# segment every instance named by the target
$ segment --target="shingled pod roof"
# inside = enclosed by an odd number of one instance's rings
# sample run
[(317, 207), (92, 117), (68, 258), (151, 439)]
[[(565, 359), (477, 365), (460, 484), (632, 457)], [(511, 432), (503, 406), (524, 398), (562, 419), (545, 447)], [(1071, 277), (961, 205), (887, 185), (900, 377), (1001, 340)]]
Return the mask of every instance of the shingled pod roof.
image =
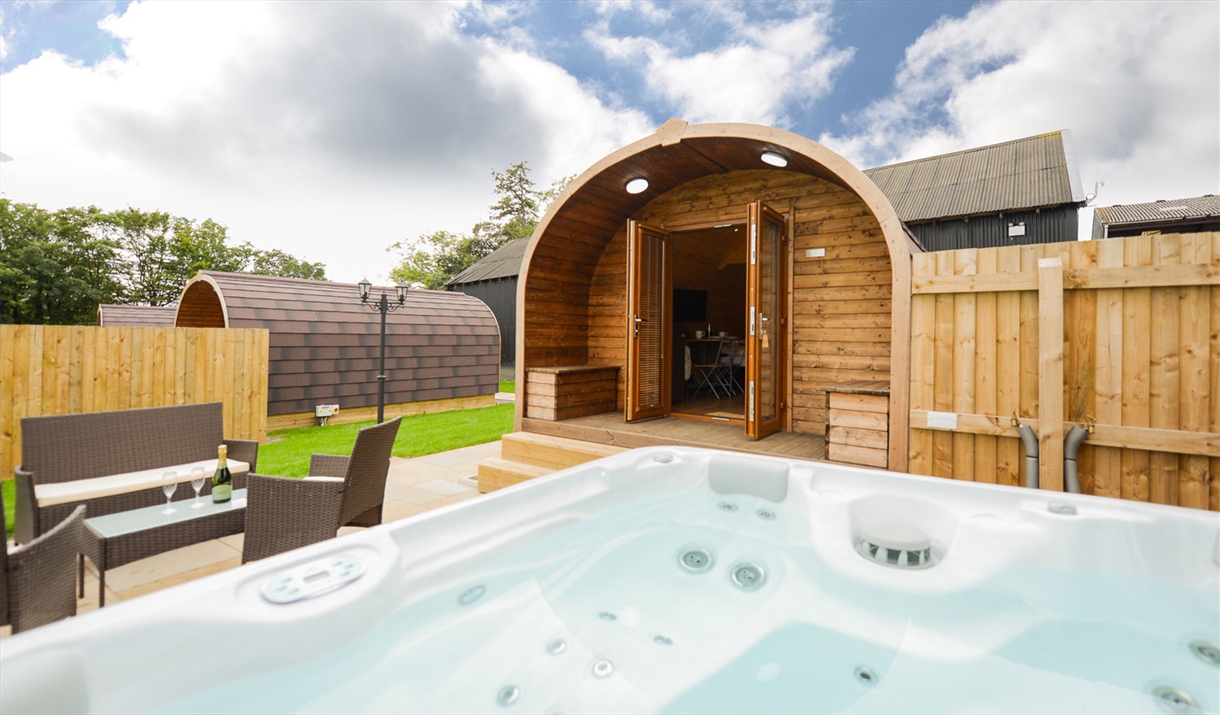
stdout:
[[(374, 406), (377, 402), (377, 363), (381, 314), (360, 303), (358, 285), (352, 284), (207, 271), (200, 273), (185, 286), (177, 311), (177, 327), (260, 328), (269, 330), (269, 416), (311, 411), (319, 404), (338, 404), (343, 408)], [(498, 384), (499, 330), (494, 315), (483, 302), (460, 293), (411, 289), (404, 307), (387, 316), (386, 404), (453, 398), (495, 393)], [(373, 287), (370, 298), (380, 297), (382, 288)], [(384, 289), (394, 301), (394, 288)]]

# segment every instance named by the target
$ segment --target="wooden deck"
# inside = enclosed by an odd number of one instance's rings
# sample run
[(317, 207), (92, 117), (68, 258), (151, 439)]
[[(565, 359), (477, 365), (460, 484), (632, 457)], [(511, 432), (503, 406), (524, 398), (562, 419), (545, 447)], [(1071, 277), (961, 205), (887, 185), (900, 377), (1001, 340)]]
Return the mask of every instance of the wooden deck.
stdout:
[(741, 426), (670, 417), (626, 424), (618, 411), (555, 422), (525, 418), (521, 423), (524, 431), (628, 448), (671, 445), (721, 449), (799, 459), (826, 461), (826, 442), (821, 436), (792, 432), (781, 432), (758, 441), (748, 438)]

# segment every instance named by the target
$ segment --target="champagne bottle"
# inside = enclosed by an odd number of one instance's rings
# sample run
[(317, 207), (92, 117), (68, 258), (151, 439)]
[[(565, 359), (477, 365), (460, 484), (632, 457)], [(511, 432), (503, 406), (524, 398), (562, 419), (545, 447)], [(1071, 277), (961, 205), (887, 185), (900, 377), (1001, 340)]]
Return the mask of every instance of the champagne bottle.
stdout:
[(218, 462), (216, 471), (212, 479), (211, 497), (214, 503), (223, 503), (231, 501), (232, 491), (232, 477), (227, 464), (227, 445), (219, 445), (218, 450)]

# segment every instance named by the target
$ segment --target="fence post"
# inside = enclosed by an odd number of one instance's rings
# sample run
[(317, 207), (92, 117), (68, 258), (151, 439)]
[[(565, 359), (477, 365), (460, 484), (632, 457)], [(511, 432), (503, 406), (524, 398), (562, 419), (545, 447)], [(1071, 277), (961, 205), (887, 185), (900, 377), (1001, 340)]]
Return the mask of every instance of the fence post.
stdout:
[(1064, 388), (1064, 332), (1063, 267), (1060, 258), (1047, 258), (1038, 260), (1039, 340), (1039, 431), (1040, 488), (1063, 492)]

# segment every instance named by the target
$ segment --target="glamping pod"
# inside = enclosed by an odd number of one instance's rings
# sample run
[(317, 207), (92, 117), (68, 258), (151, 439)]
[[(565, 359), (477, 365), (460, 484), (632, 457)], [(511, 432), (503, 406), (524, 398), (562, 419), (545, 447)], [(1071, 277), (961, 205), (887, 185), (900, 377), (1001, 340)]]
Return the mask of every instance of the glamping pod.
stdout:
[(159, 306), (100, 304), (98, 308), (97, 326), (102, 327), (175, 327), (177, 305)]
[[(316, 424), (314, 409), (320, 405), (340, 405), (339, 422), (376, 418), (380, 314), (360, 302), (358, 285), (353, 284), (206, 271), (193, 278), (184, 289), (176, 315), (176, 327), (231, 328), (261, 328), (269, 330), (268, 429)], [(499, 334), (496, 319), (484, 303), (465, 294), (413, 289), (407, 292), (405, 306), (386, 317), (386, 416), (493, 405), (498, 384)], [(370, 302), (380, 296), (380, 288), (372, 288)], [(391, 302), (395, 301), (394, 288), (388, 289)]]
[(816, 458), (829, 458), (902, 471), (907, 463), (911, 254), (923, 251), (903, 227), (889, 201), (859, 169), (816, 142), (779, 129), (745, 124), (690, 124), (673, 118), (654, 134), (610, 154), (574, 180), (540, 222), (526, 248), (518, 291), (516, 376), (519, 384), (517, 431), (630, 447), (669, 442)]

